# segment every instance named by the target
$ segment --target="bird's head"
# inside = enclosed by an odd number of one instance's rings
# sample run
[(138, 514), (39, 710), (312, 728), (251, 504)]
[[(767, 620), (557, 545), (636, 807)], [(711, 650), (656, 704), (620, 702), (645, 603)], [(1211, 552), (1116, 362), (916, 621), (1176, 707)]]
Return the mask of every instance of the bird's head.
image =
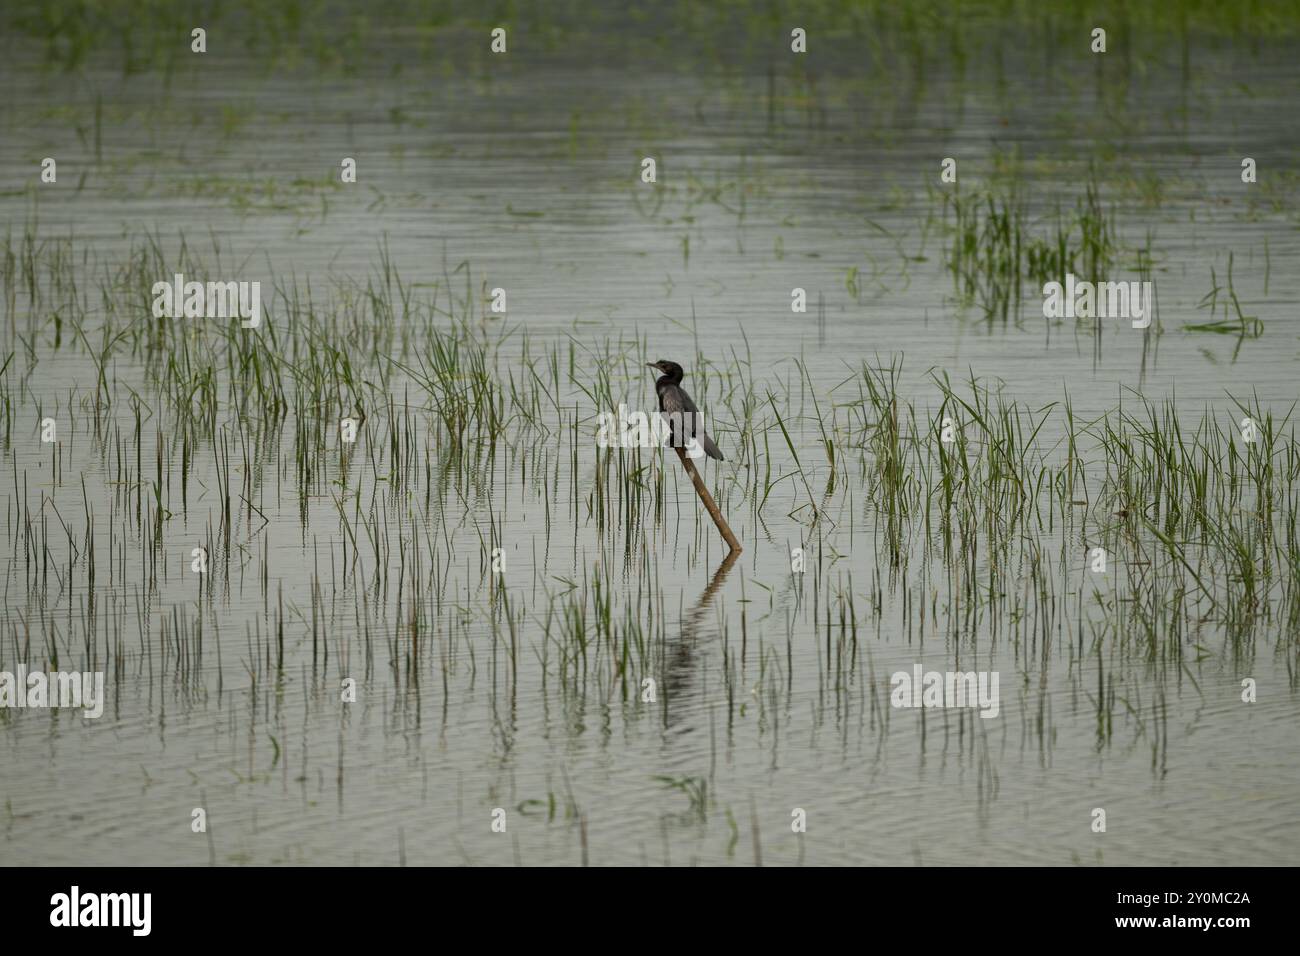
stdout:
[(647, 367), (653, 368), (663, 374), (680, 381), (684, 374), (683, 368), (677, 363), (665, 360), (660, 360), (653, 363), (647, 363)]

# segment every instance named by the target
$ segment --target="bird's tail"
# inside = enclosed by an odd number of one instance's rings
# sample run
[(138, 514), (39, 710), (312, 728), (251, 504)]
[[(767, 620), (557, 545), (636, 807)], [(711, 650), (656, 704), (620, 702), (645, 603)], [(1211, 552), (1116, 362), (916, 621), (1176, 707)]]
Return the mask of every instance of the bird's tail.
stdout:
[(703, 433), (699, 436), (699, 441), (708, 456), (716, 460), (723, 461), (724, 457), (712, 439), (707, 434)]

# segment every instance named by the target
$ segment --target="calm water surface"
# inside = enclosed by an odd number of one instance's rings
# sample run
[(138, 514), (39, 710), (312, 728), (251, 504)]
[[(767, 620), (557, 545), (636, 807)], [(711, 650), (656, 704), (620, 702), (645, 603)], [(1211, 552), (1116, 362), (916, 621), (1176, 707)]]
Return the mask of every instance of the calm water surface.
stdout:
[[(730, 460), (707, 474), (732, 490), (743, 555), (730, 567), (673, 461), (664, 516), (644, 532), (653, 567), (624, 560), (590, 514), (596, 444), (579, 444), (576, 506), (567, 444), (549, 508), (522, 447), (483, 466), (484, 494), (389, 493), (360, 455), (352, 470), (366, 508), (378, 493), (391, 540), (386, 584), (362, 594), (343, 572), (349, 538), (334, 502), (341, 467), (323, 476), (300, 510), (291, 429), (246, 477), (237, 416), (221, 415), (239, 485), (255, 484), (254, 505), (239, 499), (223, 584), (197, 597), (188, 554), (222, 524), (218, 455), (211, 441), (195, 450), (186, 510), (170, 505), (156, 590), (148, 587), (138, 528), (125, 532), (114, 437), (93, 432), (96, 365), (65, 326), (62, 344), (18, 292), (3, 336), (14, 419), (0, 472), (6, 514), (0, 668), (58, 657), (84, 667), (91, 633), (110, 672), (104, 718), (41, 710), (0, 714), (0, 861), (7, 863), (398, 864), (751, 863), (756, 829), (766, 864), (1286, 864), (1299, 850), (1296, 647), (1279, 622), (1257, 628), (1245, 651), (1212, 622), (1182, 638), (1199, 649), (1179, 662), (1132, 652), (1094, 604), (1140, 568), (1090, 580), (1079, 532), (1042, 532), (1041, 549), (1075, 570), (1054, 576), (1055, 602), (1033, 601), (1024, 563), (1007, 570), (1001, 610), (961, 608), (934, 553), (892, 573), (864, 474), (842, 473), (832, 519), (810, 528), (797, 481), (781, 481), (760, 525), (739, 495), (766, 454), (787, 472), (792, 458), (772, 422), (757, 461), (735, 447), (739, 423), (717, 412), (712, 428)], [(858, 366), (902, 362), (900, 396), (933, 414), (942, 400), (929, 374), (972, 375), (1032, 409), (1069, 397), (1083, 420), (1136, 397), (1173, 398), (1189, 419), (1253, 394), (1281, 418), (1297, 398), (1297, 50), (1198, 49), (1188, 78), (1173, 57), (1100, 89), (1093, 72), (1007, 59), (962, 78), (943, 69), (881, 89), (854, 77), (852, 61), (819, 64), (811, 88), (780, 68), (770, 103), (766, 70), (515, 60), (491, 69), (445, 70), (415, 60), (345, 78), (266, 70), (220, 57), (162, 80), (95, 66), (75, 80), (9, 57), (0, 138), (0, 214), (15, 249), (29, 231), (47, 256), (66, 248), (87, 296), (151, 234), (170, 257), (182, 243), (224, 278), (297, 284), (336, 308), (390, 266), (419, 296), (507, 289), (502, 368), (556, 344), (590, 364), (609, 340), (629, 364), (612, 371), (614, 395), (645, 409), (654, 393), (639, 363), (670, 357), (692, 368), (686, 385), (707, 403), (729, 373), (779, 393), (811, 383), (788, 428), (819, 489), (827, 473), (813, 406), (854, 402)], [(1041, 231), (1058, 202), (1071, 210), (1092, 165), (1119, 230), (1118, 277), (1136, 278), (1137, 250), (1151, 240), (1162, 334), (1046, 322), (1031, 287), (1021, 315), (991, 323), (957, 298), (946, 262), (938, 165), (957, 156), (960, 190), (1015, 177)], [(606, 667), (561, 677), (559, 639), (546, 637), (549, 598), (592, 591), (593, 573), (655, 642), (658, 700), (645, 704)], [(891, 709), (888, 675), (914, 665), (1000, 673), (1001, 714)], [(32, 586), (18, 502), (81, 539), (93, 523), (99, 576)], [(159, 434), (173, 427), (137, 356), (120, 351), (106, 370), (118, 436), (134, 436), (131, 390), (159, 409), (142, 430), (142, 476), (151, 482)], [(1231, 257), (1240, 304), (1266, 323), (1258, 339), (1186, 333)], [(519, 648), (513, 668), (482, 556), (485, 539), (502, 544)], [(399, 595), (399, 569), (419, 559), (443, 584)], [(856, 642), (847, 646), (830, 589), (856, 596)], [(1098, 735), (1098, 661), (1116, 699), (1110, 735)], [(61, 420), (61, 477), (37, 429), (50, 410)], [(265, 666), (280, 607), (284, 608), (283, 672)], [(424, 657), (412, 664), (411, 607), (425, 607)], [(426, 409), (413, 418), (420, 452), (439, 462)], [(813, 557), (802, 580), (791, 574), (789, 548), (803, 541)], [(406, 373), (396, 372), (393, 399), (425, 407)], [(42, 156), (58, 158), (58, 187), (33, 185)], [(562, 401), (594, 422), (593, 401), (569, 388)], [(638, 181), (644, 155), (658, 158), (658, 189)], [(358, 703), (339, 706), (340, 679), (358, 677)], [(357, 185), (337, 183), (341, 157), (357, 159)], [(189, 828), (197, 806), (207, 808), (211, 840)], [(1240, 183), (1244, 155), (1258, 160), (1259, 184)], [(793, 287), (809, 291), (809, 313), (791, 314)], [(1258, 680), (1258, 703), (1240, 702), (1242, 678)], [(362, 539), (363, 579), (382, 562)], [(791, 833), (792, 809), (808, 811), (807, 834)], [(1094, 807), (1106, 808), (1108, 833), (1090, 832)], [(490, 830), (494, 807), (508, 811), (507, 835)], [(47, 535), (60, 563), (70, 547), (61, 531)]]

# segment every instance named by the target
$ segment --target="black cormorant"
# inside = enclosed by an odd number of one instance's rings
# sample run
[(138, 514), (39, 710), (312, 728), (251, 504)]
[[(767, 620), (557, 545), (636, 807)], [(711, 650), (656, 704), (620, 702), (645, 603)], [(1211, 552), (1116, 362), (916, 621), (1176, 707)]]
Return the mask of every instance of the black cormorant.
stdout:
[[(655, 382), (660, 411), (668, 421), (671, 433), (670, 444), (674, 447), (683, 447), (685, 438), (694, 437), (708, 456), (719, 461), (724, 460), (723, 455), (704, 429), (703, 416), (693, 401), (681, 386), (685, 371), (678, 363), (661, 360), (646, 365), (664, 374)], [(677, 423), (683, 426), (684, 438), (678, 434)]]

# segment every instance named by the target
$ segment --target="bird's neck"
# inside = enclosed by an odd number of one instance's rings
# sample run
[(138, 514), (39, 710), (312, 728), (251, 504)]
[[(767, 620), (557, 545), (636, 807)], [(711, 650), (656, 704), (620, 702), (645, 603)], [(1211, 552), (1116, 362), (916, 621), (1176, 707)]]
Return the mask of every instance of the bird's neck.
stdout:
[(671, 374), (665, 374), (657, 380), (656, 385), (657, 389), (667, 385), (679, 385), (683, 377)]

